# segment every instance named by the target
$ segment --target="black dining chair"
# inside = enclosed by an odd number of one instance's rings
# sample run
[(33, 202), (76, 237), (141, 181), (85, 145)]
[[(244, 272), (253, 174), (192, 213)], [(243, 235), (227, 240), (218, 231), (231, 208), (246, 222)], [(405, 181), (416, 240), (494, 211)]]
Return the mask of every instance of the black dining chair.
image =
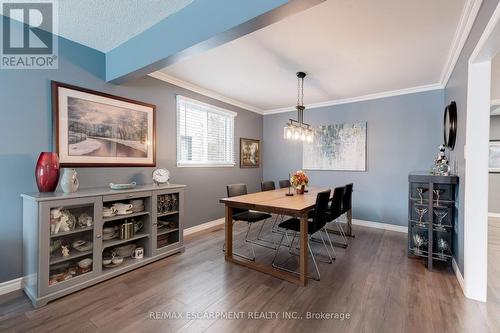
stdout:
[[(340, 235), (343, 241), (340, 246), (347, 247), (347, 239), (341, 224), (338, 218), (344, 213), (342, 209), (343, 205), (343, 200), (345, 199), (345, 195), (346, 187), (344, 186), (334, 188), (333, 195), (331, 199), (331, 203), (329, 209), (326, 213), (326, 219), (328, 223), (335, 223), (338, 229)], [(325, 226), (326, 234), (331, 247), (335, 255), (335, 252), (331, 240), (329, 236), (328, 231)]]
[(345, 185), (345, 190), (342, 205), (342, 214), (346, 214), (347, 228), (347, 235), (352, 236), (353, 236), (351, 228), (352, 224), (352, 199), (353, 187), (353, 183), (350, 183)]
[[(308, 240), (307, 245), (313, 261), (317, 274), (317, 278), (312, 278), (319, 281), (320, 279), (320, 274), (315, 257), (310, 245), (310, 237), (318, 232), (323, 242), (323, 244), (330, 259), (331, 264), (333, 261), (327, 246), (320, 231), (323, 229), (327, 222), (326, 217), (326, 212), (328, 208), (328, 203), (330, 198), (331, 190), (326, 190), (317, 194), (313, 217), (308, 220)], [(293, 232), (293, 238), (290, 244), (290, 249), (293, 249), (293, 242), (297, 235), (300, 234), (300, 218), (291, 218), (280, 223), (279, 227), (285, 229), (285, 234), (282, 236), (274, 257), (272, 263), (273, 267), (293, 273), (297, 274), (299, 273), (276, 265), (276, 260), (285, 235), (288, 237), (288, 231)]]
[(273, 181), (264, 181), (262, 182), (261, 183), (261, 191), (268, 191), (275, 190), (275, 182)]
[(280, 189), (286, 188), (290, 187), (290, 180), (288, 179), (284, 179), (286, 180), (279, 180), (279, 185)]
[[(245, 209), (233, 208), (233, 212), (232, 216), (233, 220), (233, 224), (238, 221), (242, 221), (247, 222), (247, 231), (245, 237), (245, 242), (250, 243), (253, 255), (252, 258), (233, 252), (234, 255), (253, 261), (255, 261), (255, 252), (253, 244), (273, 249), (275, 249), (274, 247), (270, 247), (255, 241), (248, 238), (249, 232), (250, 234), (252, 224), (256, 223), (260, 221), (264, 221), (272, 217), (270, 214), (259, 212), (252, 211)], [(231, 184), (227, 186), (227, 197), (233, 197), (247, 194), (247, 188), (246, 184)], [(222, 250), (224, 251), (225, 247), (225, 242)]]

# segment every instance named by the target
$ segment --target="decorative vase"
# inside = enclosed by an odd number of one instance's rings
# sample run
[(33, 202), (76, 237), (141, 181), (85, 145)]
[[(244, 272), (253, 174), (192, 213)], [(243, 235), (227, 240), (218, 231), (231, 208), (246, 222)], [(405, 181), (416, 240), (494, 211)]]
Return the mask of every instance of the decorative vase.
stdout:
[(57, 186), (59, 178), (59, 162), (58, 155), (53, 152), (41, 152), (37, 162), (35, 171), (35, 175), (37, 186), (40, 192), (54, 192)]
[(296, 193), (299, 194), (304, 194), (305, 190), (305, 185), (302, 185), (296, 188)]
[(77, 191), (79, 186), (79, 181), (77, 177), (77, 173), (75, 169), (64, 169), (63, 176), (62, 174), (61, 181), (61, 187), (64, 193), (72, 193)]

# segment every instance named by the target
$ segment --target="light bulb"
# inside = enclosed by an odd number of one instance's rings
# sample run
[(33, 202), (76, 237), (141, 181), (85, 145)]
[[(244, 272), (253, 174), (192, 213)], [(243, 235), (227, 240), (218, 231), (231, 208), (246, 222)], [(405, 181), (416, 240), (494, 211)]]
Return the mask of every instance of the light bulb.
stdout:
[(287, 139), (291, 139), (292, 137), (292, 128), (290, 126), (286, 126), (285, 128), (284, 126), (284, 138)]
[(299, 139), (301, 134), (299, 129), (297, 127), (294, 131), (294, 140), (298, 140)]

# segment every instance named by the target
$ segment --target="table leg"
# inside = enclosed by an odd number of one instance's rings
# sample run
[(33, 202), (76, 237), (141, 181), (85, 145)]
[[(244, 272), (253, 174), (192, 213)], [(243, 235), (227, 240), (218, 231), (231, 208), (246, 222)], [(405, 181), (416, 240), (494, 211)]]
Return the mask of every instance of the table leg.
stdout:
[(300, 216), (300, 283), (305, 286), (307, 281), (308, 265), (308, 235), (307, 231), (308, 223), (307, 212)]
[(233, 213), (233, 208), (226, 205), (225, 208), (225, 258), (227, 259), (231, 257), (232, 257), (232, 251), (233, 231), (233, 221), (232, 217)]

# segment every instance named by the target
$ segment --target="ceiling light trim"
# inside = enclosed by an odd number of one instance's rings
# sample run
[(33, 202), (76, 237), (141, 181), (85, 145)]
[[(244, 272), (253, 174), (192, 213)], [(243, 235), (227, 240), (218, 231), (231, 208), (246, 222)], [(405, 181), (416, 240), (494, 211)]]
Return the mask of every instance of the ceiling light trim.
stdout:
[(237, 107), (243, 109), (257, 113), (263, 115), (264, 111), (256, 107), (252, 106), (231, 98), (227, 97), (212, 90), (207, 89), (197, 85), (177, 78), (160, 71), (156, 71), (147, 75), (154, 78), (174, 85), (203, 95), (220, 101)]
[[(310, 109), (331, 106), (335, 105), (346, 104), (365, 101), (397, 96), (428, 91), (444, 89), (444, 86), (440, 83), (436, 83), (434, 84), (426, 85), (390, 91), (359, 96), (357, 97), (343, 99), (339, 99), (316, 103), (305, 105), (306, 109)], [(295, 107), (286, 107), (282, 108), (272, 109), (264, 111), (264, 115), (274, 114), (295, 111)]]
[(442, 72), (440, 81), (444, 88), (447, 84), (455, 67), (464, 46), (472, 29), (473, 25), (477, 16), (483, 0), (466, 0), (461, 15), (450, 49), (445, 65)]

